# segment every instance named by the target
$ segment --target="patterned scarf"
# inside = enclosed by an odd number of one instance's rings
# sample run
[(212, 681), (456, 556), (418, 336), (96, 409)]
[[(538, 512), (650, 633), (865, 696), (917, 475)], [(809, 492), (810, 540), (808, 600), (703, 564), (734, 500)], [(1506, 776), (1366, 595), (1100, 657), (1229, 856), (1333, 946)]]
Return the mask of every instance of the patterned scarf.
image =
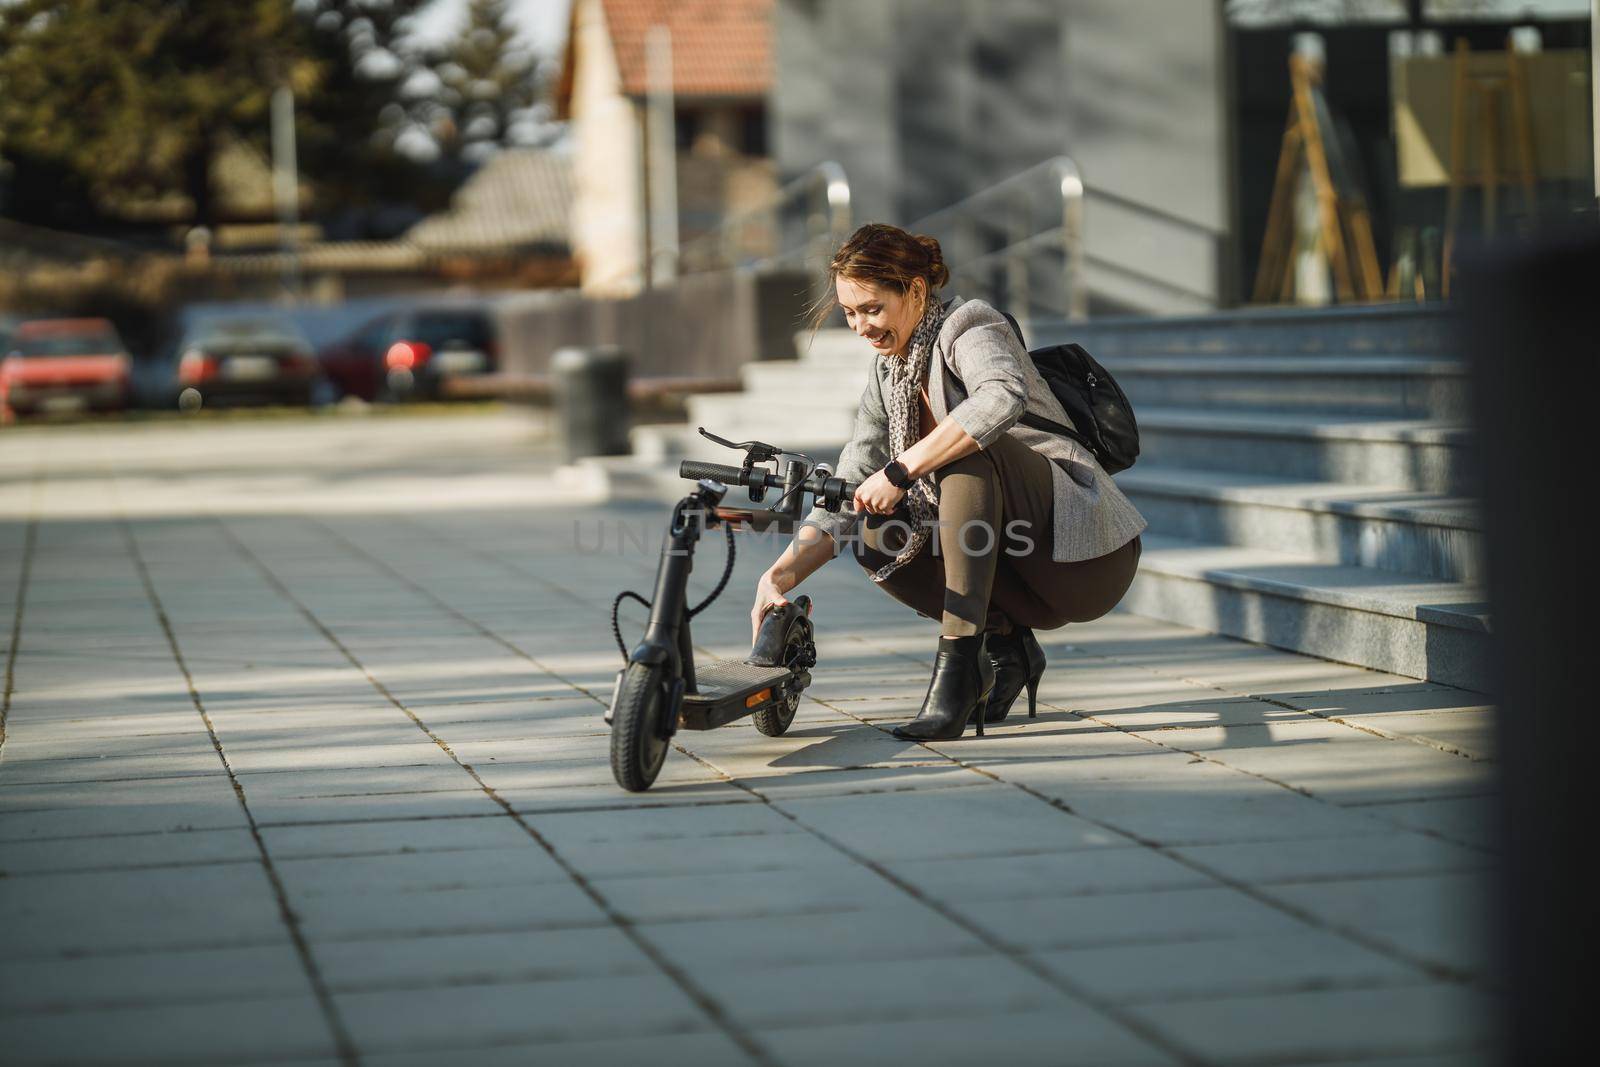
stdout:
[[(920, 439), (919, 392), (928, 378), (930, 362), (934, 356), (935, 342), (945, 317), (945, 306), (930, 295), (925, 313), (914, 331), (907, 354), (903, 357), (885, 356), (888, 361), (888, 384), (885, 398), (889, 424), (890, 457), (899, 456)], [(931, 524), (937, 518), (937, 496), (931, 473), (915, 480), (907, 490), (903, 502), (909, 513), (913, 529), (907, 543), (894, 559), (877, 570), (871, 577), (880, 583), (917, 556), (929, 539)]]

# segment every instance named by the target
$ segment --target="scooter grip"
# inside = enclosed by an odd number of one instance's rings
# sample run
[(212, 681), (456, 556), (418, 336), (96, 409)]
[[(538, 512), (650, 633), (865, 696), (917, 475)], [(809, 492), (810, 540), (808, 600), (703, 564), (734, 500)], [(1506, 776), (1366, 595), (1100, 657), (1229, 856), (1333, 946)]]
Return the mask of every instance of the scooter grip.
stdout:
[(703, 479), (710, 479), (731, 485), (746, 485), (742, 468), (692, 460), (685, 460), (680, 463), (680, 478), (696, 481)]

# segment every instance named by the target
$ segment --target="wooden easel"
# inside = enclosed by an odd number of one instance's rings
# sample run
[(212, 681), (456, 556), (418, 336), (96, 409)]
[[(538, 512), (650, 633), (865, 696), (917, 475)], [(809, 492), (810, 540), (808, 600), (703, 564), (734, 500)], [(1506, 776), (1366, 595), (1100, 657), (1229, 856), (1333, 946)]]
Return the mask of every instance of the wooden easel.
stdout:
[(1466, 186), (1468, 114), (1470, 109), (1481, 139), (1482, 170), (1471, 182), (1483, 188), (1483, 228), (1485, 236), (1493, 236), (1496, 226), (1501, 167), (1500, 95), (1509, 94), (1511, 123), (1517, 157), (1516, 179), (1522, 188), (1524, 203), (1530, 216), (1537, 215), (1537, 178), (1526, 80), (1521, 61), (1508, 40), (1503, 69), (1472, 69), (1470, 44), (1464, 39), (1457, 39), (1452, 90), (1449, 187), (1443, 251), (1442, 295), (1449, 296), (1454, 247), (1464, 190)]
[[(1340, 301), (1377, 300), (1383, 296), (1384, 283), (1376, 254), (1369, 215), (1363, 198), (1347, 179), (1344, 190), (1336, 183), (1331, 162), (1342, 163), (1337, 139), (1331, 128), (1331, 115), (1321, 89), (1322, 67), (1303, 55), (1293, 55), (1289, 62), (1293, 94), (1275, 179), (1253, 299), (1256, 303), (1289, 302), (1293, 296), (1295, 276), (1293, 259), (1295, 242), (1294, 207), (1295, 188), (1304, 165), (1309, 170), (1319, 204), (1321, 244), (1331, 266)], [(1340, 165), (1339, 170), (1348, 176), (1348, 168)]]

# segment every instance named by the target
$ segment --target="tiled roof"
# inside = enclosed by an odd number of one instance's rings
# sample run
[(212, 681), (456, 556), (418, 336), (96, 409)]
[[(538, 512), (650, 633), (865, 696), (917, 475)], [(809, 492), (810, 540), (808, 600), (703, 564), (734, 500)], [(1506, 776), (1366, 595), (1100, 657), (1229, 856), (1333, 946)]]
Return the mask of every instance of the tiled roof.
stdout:
[(570, 207), (573, 197), (571, 165), (566, 156), (550, 150), (505, 149), (490, 157), (456, 193), (448, 210), (424, 219), (409, 229), (404, 239), (427, 251), (477, 251), (542, 246), (568, 246)]
[(682, 95), (765, 96), (773, 82), (772, 48), (774, 0), (600, 0), (606, 14), (625, 94), (642, 95), (648, 90), (645, 44), (647, 28), (658, 23), (666, 24), (671, 34), (675, 93)]

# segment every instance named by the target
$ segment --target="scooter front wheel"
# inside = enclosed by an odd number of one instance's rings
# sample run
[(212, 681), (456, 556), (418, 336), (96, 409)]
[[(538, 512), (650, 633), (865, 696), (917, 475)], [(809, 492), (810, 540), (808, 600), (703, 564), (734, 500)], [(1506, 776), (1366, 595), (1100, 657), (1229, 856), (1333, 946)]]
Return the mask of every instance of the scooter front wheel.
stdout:
[(653, 784), (664, 762), (669, 746), (661, 720), (666, 711), (665, 672), (662, 668), (642, 663), (633, 663), (627, 667), (617, 693), (611, 724), (610, 761), (615, 779), (622, 788), (635, 792), (645, 791)]

